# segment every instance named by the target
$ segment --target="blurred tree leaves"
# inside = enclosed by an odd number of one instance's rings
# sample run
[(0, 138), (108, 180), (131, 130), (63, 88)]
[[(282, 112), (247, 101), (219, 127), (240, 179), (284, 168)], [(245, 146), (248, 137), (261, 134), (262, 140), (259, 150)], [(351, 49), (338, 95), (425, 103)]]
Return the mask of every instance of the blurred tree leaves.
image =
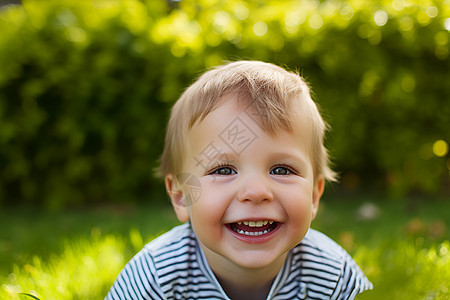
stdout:
[(238, 1), (162, 1), (117, 0), (113, 1), (30, 1), (20, 6), (4, 6), (0, 12), (0, 203), (38, 203), (50, 208), (102, 201), (162, 201), (150, 198), (162, 185), (151, 175), (162, 148), (164, 130), (169, 109), (185, 87), (202, 71), (225, 60), (255, 59), (273, 62), (300, 72), (312, 85), (317, 100), (333, 130), (327, 141), (337, 170), (341, 172), (344, 187), (353, 188), (364, 186), (388, 190), (391, 195), (401, 196), (414, 191), (433, 193), (449, 190), (449, 154), (436, 155), (432, 148), (438, 140), (448, 146), (450, 106), (449, 49), (450, 8), (444, 1), (395, 0), (391, 1)]

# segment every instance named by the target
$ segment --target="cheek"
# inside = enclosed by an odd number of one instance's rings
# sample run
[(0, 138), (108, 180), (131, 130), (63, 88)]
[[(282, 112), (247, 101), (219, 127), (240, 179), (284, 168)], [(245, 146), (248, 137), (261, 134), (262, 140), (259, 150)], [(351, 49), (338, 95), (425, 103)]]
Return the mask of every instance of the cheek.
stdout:
[(191, 222), (198, 238), (204, 245), (210, 249), (212, 249), (221, 243), (225, 229), (222, 222), (227, 207), (226, 202), (218, 190), (213, 191), (208, 189), (204, 189), (200, 198), (191, 208)]
[(290, 221), (297, 226), (301, 227), (305, 225), (309, 227), (312, 217), (312, 189), (307, 186), (299, 185), (283, 189), (282, 193), (283, 204), (284, 209), (288, 216)]
[(221, 225), (221, 222), (230, 202), (227, 196), (224, 191), (219, 188), (212, 188), (205, 184), (202, 184), (202, 192), (200, 197), (196, 203), (191, 207), (191, 218), (192, 222), (200, 226), (208, 226), (210, 230), (216, 230), (217, 225)]

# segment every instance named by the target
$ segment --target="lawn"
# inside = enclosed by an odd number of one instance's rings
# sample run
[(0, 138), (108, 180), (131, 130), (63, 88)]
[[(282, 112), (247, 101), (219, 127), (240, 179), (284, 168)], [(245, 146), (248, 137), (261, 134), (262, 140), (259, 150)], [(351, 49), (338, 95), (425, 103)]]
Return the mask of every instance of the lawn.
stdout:
[[(55, 213), (29, 209), (12, 209), (0, 212), (0, 299), (33, 299), (28, 296), (17, 294), (22, 292), (37, 296), (41, 299), (102, 299), (123, 265), (147, 242), (178, 223), (168, 205), (151, 206), (109, 205), (86, 209), (78, 209)], [(375, 286), (375, 290), (362, 294), (359, 299), (449, 299), (450, 265), (450, 203), (445, 199), (427, 199), (421, 198), (396, 201), (381, 200), (376, 197), (338, 197), (334, 196), (323, 199), (318, 217), (312, 226), (326, 233), (350, 252)]]

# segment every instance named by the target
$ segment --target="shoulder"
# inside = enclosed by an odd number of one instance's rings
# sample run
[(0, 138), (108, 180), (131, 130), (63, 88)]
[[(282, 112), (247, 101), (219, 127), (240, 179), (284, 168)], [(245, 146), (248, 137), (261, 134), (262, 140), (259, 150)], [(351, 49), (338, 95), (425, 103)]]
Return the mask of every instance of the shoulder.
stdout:
[(190, 246), (195, 248), (196, 244), (196, 238), (191, 226), (190, 227), (190, 223), (186, 223), (173, 228), (169, 231), (156, 238), (150, 242), (146, 245), (144, 247), (138, 255), (144, 253), (148, 253), (154, 256), (158, 256), (171, 251), (175, 249), (185, 249)]
[(224, 299), (223, 294), (216, 284), (214, 277), (203, 255), (196, 236), (189, 222), (175, 228), (146, 245), (141, 252), (142, 255), (150, 258), (154, 268), (153, 277), (161, 291), (166, 299)]
[(339, 245), (326, 235), (311, 228), (301, 243), (292, 250), (292, 267), (300, 269), (300, 277), (302, 281), (306, 283), (306, 288), (309, 288), (310, 292), (330, 296), (331, 299), (354, 299), (356, 295), (367, 289), (371, 289), (372, 285), (357, 264), (347, 252)]
[(347, 252), (343, 248), (330, 238), (324, 234), (318, 231), (310, 228), (305, 237), (300, 244), (300, 248), (308, 248), (312, 253), (321, 254), (325, 258), (337, 261), (342, 261), (342, 259), (347, 259), (349, 256)]
[(164, 271), (169, 269), (173, 271), (177, 266), (181, 264), (181, 269), (186, 268), (182, 265), (186, 259), (186, 253), (192, 252), (191, 248), (195, 248), (195, 236), (189, 224), (183, 224), (172, 229), (168, 232), (160, 236), (149, 243), (127, 263), (116, 279), (106, 299), (165, 299), (164, 290), (164, 279), (168, 272)]
[(172, 273), (177, 270), (183, 270), (183, 271), (189, 267), (188, 263), (193, 260), (197, 251), (197, 246), (196, 237), (189, 222), (185, 224), (175, 227), (166, 233), (158, 237), (149, 243), (128, 263), (139, 262), (148, 264), (152, 266), (152, 272), (157, 282), (164, 284), (164, 281), (169, 269), (171, 274)]

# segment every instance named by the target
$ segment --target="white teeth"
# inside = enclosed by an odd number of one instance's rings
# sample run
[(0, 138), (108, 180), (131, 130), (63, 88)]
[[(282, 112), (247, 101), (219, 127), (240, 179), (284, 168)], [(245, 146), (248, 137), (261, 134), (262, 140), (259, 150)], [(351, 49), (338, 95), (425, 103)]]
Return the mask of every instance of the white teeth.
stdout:
[[(243, 235), (250, 236), (260, 236), (268, 233), (275, 229), (273, 225), (264, 230), (256, 231), (246, 231), (240, 228), (237, 228), (237, 226), (232, 226), (232, 229), (236, 232)], [(260, 220), (258, 221), (243, 221), (235, 222), (239, 225), (243, 224), (247, 226), (255, 228), (259, 227), (263, 227), (265, 225), (274, 223), (274, 221)]]
[(241, 221), (237, 222), (239, 226), (240, 225), (243, 224), (247, 226), (254, 227), (260, 227), (264, 226), (268, 224), (273, 224), (273, 221), (261, 220), (257, 221)]
[(266, 230), (259, 232), (249, 232), (238, 229), (237, 228), (237, 232), (240, 234), (246, 235), (249, 236), (259, 236), (265, 234), (269, 232), (270, 231)]

